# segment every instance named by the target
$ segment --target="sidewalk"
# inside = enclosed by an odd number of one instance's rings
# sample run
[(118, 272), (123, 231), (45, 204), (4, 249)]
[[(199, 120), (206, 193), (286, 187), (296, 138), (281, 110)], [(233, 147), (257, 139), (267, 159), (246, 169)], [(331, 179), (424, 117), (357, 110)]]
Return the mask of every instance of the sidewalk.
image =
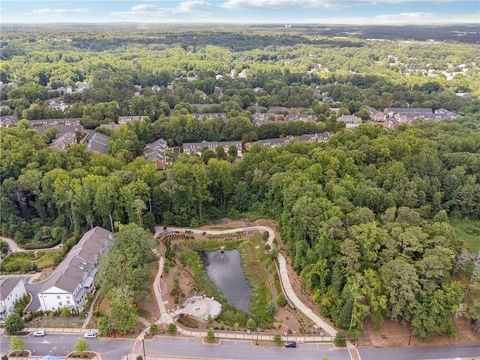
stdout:
[[(275, 333), (262, 333), (250, 332), (250, 333), (242, 331), (224, 331), (218, 330), (214, 331), (215, 337), (222, 339), (237, 340), (250, 340), (254, 341), (258, 340), (267, 341), (273, 341)], [(281, 335), (282, 341), (295, 341), (299, 343), (331, 343), (334, 339), (330, 336), (304, 335), (285, 335), (278, 333)], [(192, 337), (197, 337), (199, 338), (206, 337), (208, 331), (200, 330), (188, 330), (183, 328), (177, 324), (177, 330), (179, 334)]]

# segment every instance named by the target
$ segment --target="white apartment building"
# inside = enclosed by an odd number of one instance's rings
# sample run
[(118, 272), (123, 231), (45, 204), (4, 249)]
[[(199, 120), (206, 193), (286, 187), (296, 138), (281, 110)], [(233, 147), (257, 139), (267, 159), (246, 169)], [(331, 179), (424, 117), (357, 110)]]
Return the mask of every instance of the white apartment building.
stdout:
[(38, 294), (41, 310), (46, 311), (52, 311), (67, 307), (78, 311), (82, 310), (87, 300), (88, 294), (95, 291), (94, 278), (96, 274), (98, 263), (102, 254), (106, 251), (112, 233), (100, 227), (96, 227), (86, 233), (76, 245), (75, 245), (49, 278), (44, 282)]
[(0, 317), (3, 318), (7, 317), (14, 309), (15, 302), (20, 299), (27, 294), (25, 286), (25, 279), (20, 277), (5, 277), (0, 279)]

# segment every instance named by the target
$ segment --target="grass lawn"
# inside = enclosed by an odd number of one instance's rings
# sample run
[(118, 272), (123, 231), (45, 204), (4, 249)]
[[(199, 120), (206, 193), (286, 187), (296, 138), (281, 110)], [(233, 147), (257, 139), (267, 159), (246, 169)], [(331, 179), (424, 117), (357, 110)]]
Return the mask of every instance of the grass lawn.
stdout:
[(464, 241), (467, 249), (472, 252), (480, 251), (480, 220), (460, 219), (451, 219), (450, 223), (454, 228), (459, 237)]

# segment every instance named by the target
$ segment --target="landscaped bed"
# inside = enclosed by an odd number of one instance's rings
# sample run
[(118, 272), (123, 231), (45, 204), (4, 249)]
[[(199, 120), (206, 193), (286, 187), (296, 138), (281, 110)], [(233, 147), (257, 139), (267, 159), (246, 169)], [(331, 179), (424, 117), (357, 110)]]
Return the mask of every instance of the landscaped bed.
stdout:
[(6, 258), (2, 263), (0, 274), (22, 274), (36, 271), (56, 266), (61, 260), (61, 255), (60, 257), (61, 250), (51, 250), (47, 251), (41, 251), (23, 252), (13, 253)]

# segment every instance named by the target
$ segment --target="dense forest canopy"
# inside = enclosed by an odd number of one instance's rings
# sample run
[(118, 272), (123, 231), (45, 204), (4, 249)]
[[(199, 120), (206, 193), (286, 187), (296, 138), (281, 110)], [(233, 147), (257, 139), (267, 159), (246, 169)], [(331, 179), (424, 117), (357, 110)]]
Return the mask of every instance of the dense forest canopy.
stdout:
[[(479, 48), (466, 42), (424, 42), (372, 41), (363, 36), (341, 39), (300, 29), (282, 33), (268, 27), (249, 31), (191, 32), (184, 29), (150, 30), (47, 29), (20, 31), (13, 29), (2, 34), (0, 81), (15, 84), (1, 92), (2, 115), (16, 115), (23, 120), (16, 127), (0, 129), (0, 205), (1, 233), (24, 245), (46, 246), (62, 241), (66, 252), (88, 228), (99, 225), (112, 230), (119, 228), (139, 238), (152, 239), (143, 228), (151, 230), (156, 223), (197, 226), (225, 217), (239, 217), (248, 212), (277, 220), (293, 266), (311, 292), (321, 312), (355, 337), (369, 318), (378, 326), (384, 319), (412, 322), (415, 336), (426, 339), (437, 333), (456, 333), (452, 318), (459, 311), (461, 302), (466, 304), (465, 315), (480, 329), (480, 254), (475, 261), (465, 261), (464, 245), (451, 225), (453, 221), (478, 221), (480, 217), (480, 95)], [(246, 142), (289, 135), (319, 132), (327, 130), (336, 132), (327, 143), (292, 143), (283, 147), (268, 149), (255, 144), (236, 161), (221, 151), (200, 157), (183, 154), (163, 172), (141, 155), (145, 145), (161, 137), (167, 139), (170, 146), (205, 140), (236, 140)], [(350, 131), (336, 121), (336, 113), (365, 115), (365, 106), (446, 108), (463, 116), (451, 122), (421, 122), (392, 131), (368, 123)], [(74, 144), (66, 151), (53, 151), (48, 145), (55, 136), (55, 129), (41, 133), (31, 127), (29, 120), (66, 117), (80, 118), (84, 128), (110, 134), (109, 151), (103, 155), (87, 152), (85, 144)], [(305, 113), (316, 115), (316, 121), (254, 125), (251, 120), (252, 106), (302, 108)], [(99, 129), (99, 125), (115, 122), (121, 115), (146, 115), (145, 121), (134, 122), (115, 130)], [(224, 112), (226, 119), (193, 120), (197, 105), (208, 105), (204, 112)], [(83, 92), (59, 93), (59, 87), (77, 87), (80, 81), (94, 87)], [(51, 108), (47, 101), (58, 97), (70, 106), (66, 111)], [(118, 252), (128, 245), (128, 241), (120, 241)], [(142, 261), (133, 255), (132, 264)], [(140, 270), (146, 278), (146, 264)]]

